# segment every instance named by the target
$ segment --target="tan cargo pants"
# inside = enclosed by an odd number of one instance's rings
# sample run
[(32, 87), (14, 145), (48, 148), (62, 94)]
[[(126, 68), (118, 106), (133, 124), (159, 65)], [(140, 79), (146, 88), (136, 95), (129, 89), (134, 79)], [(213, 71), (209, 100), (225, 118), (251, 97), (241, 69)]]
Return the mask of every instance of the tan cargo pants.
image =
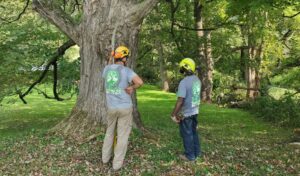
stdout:
[[(128, 144), (128, 140), (132, 127), (132, 122), (133, 118), (132, 113), (132, 108), (128, 108), (130, 109), (109, 109), (107, 113), (107, 123), (108, 121), (106, 133), (104, 140), (102, 151), (102, 159), (103, 163), (108, 163), (110, 159), (112, 156), (113, 150), (114, 152), (113, 165), (113, 169), (117, 170), (121, 168), (126, 154)], [(115, 129), (117, 126), (117, 142), (115, 148), (113, 148)]]

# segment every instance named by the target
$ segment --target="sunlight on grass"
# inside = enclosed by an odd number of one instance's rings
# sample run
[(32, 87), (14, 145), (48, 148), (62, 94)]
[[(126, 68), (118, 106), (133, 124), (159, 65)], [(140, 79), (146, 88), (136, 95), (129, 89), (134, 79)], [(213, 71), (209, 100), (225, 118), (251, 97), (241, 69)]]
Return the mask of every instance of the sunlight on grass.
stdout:
[[(292, 129), (280, 128), (265, 122), (244, 111), (237, 109), (229, 109), (207, 104), (201, 104), (200, 109), (198, 130), (201, 140), (201, 145), (204, 155), (193, 164), (183, 162), (176, 156), (183, 151), (182, 139), (179, 134), (178, 126), (169, 119), (176, 100), (176, 94), (163, 92), (152, 86), (146, 85), (138, 91), (138, 106), (143, 123), (150, 134), (143, 135), (139, 130), (134, 129), (129, 141), (129, 147), (126, 162), (129, 162), (120, 175), (132, 174), (133, 170), (139, 171), (143, 175), (164, 175), (168, 173), (195, 175), (246, 175), (287, 175), (296, 173), (297, 167), (294, 163), (300, 163), (299, 159), (296, 155), (294, 149), (287, 147), (284, 143), (292, 137)], [(68, 115), (75, 103), (76, 97), (69, 101), (58, 102), (54, 100), (45, 99), (37, 93), (32, 93), (26, 99), (29, 104), (25, 105), (19, 101), (8, 104), (4, 102), (0, 110), (0, 165), (6, 166), (7, 173), (21, 173), (29, 176), (33, 167), (41, 168), (41, 172), (62, 175), (71, 175), (75, 172), (81, 175), (90, 175), (101, 174), (105, 175), (107, 168), (99, 168), (102, 142), (105, 135), (100, 135), (97, 140), (81, 145), (75, 144), (70, 141), (66, 141), (59, 137), (42, 135), (48, 130)], [(16, 158), (18, 165), (7, 165), (7, 163), (15, 162)], [(79, 156), (84, 159), (73, 159)], [(27, 167), (22, 167), (25, 161)], [(42, 163), (52, 163), (46, 166)], [(88, 166), (91, 170), (85, 170)]]
[[(42, 132), (46, 131), (68, 115), (71, 109), (75, 102), (75, 98), (69, 101), (58, 102), (57, 100), (46, 99), (41, 95), (34, 91), (25, 98), (28, 104), (24, 104), (19, 100), (17, 96), (5, 98), (0, 109), (0, 120), (1, 118), (0, 127), (0, 137), (6, 137), (21, 136), (25, 133), (31, 132), (33, 130)], [(13, 99), (15, 103), (10, 103)]]
[[(269, 94), (276, 99), (280, 99), (281, 98), (287, 93), (295, 93), (296, 91), (288, 89), (276, 87), (271, 87), (269, 90)], [(296, 97), (298, 97), (299, 99), (300, 95)]]

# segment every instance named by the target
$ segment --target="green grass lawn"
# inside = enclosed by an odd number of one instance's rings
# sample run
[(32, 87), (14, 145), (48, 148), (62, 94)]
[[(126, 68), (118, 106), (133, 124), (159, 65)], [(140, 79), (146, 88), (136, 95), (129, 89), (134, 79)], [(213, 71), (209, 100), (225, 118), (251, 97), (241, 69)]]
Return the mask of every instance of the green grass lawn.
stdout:
[[(150, 133), (143, 135), (137, 130), (133, 130), (130, 140), (125, 166), (118, 175), (299, 175), (300, 165), (300, 150), (290, 147), (287, 143), (292, 137), (292, 129), (280, 128), (259, 120), (248, 113), (240, 110), (221, 108), (214, 105), (202, 104), (200, 108), (199, 123), (198, 129), (201, 137), (201, 145), (204, 155), (193, 163), (187, 163), (179, 160), (177, 156), (183, 151), (182, 143), (177, 125), (172, 122), (169, 117), (176, 99), (175, 94), (162, 92), (151, 86), (145, 86), (138, 91), (139, 108), (145, 126)], [(28, 105), (18, 102), (14, 104), (5, 104), (9, 99), (5, 100), (0, 107), (0, 175), (33, 175), (37, 174), (48, 175), (108, 175), (109, 167), (102, 165), (100, 160), (103, 135), (92, 141), (80, 145), (73, 141), (65, 140), (60, 137), (46, 135), (47, 130), (67, 116), (75, 102), (75, 99), (63, 102), (45, 99), (40, 95), (33, 93), (27, 97)]]

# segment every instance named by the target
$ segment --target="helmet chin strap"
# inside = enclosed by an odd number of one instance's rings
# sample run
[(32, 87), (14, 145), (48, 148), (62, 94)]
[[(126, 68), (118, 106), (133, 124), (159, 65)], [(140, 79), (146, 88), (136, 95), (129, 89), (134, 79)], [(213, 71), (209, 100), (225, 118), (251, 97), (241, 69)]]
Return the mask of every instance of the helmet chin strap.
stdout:
[(189, 76), (195, 74), (193, 72), (185, 69), (186, 68), (181, 67), (180, 69), (180, 73), (186, 75), (184, 76)]
[[(116, 62), (122, 62), (124, 66), (127, 66), (127, 57), (122, 58), (116, 59), (115, 63)], [(125, 58), (125, 62), (124, 60)]]

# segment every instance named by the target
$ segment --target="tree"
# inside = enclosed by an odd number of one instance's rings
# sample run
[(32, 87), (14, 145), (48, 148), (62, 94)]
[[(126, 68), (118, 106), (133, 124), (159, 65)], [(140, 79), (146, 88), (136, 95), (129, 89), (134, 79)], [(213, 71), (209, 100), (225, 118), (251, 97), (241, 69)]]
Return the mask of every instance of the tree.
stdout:
[(201, 93), (201, 100), (205, 102), (211, 103), (212, 99), (213, 77), (213, 60), (212, 56), (211, 35), (212, 30), (203, 30), (205, 25), (204, 26), (205, 18), (203, 12), (204, 4), (200, 2), (202, 1), (196, 0), (194, 2), (194, 11), (195, 25), (195, 29), (198, 29), (197, 33), (198, 39), (199, 37), (199, 42), (197, 42), (198, 46), (199, 57), (201, 68), (199, 76), (201, 80), (202, 84)]
[(158, 40), (156, 45), (158, 48), (157, 47), (159, 58), (159, 66), (160, 79), (161, 81), (160, 86), (163, 91), (169, 91), (169, 86), (167, 74), (166, 67), (166, 60), (164, 56), (163, 46), (161, 42), (159, 41)]
[[(247, 88), (246, 98), (253, 99), (259, 96), (259, 91), (262, 78), (263, 79), (268, 79), (269, 72), (272, 72), (272, 69), (274, 61), (279, 61), (286, 57), (285, 54), (288, 49), (284, 45), (288, 47), (286, 43), (290, 35), (293, 33), (290, 27), (285, 27), (283, 18), (294, 18), (294, 15), (289, 16), (283, 15), (288, 7), (295, 7), (300, 4), (295, 1), (280, 1), (276, 2), (272, 1), (229, 1), (230, 4), (227, 10), (228, 14), (234, 22), (238, 23), (240, 36), (242, 40), (239, 47), (240, 53), (240, 57), (244, 71), (243, 70)], [(283, 38), (281, 33), (285, 33)]]
[[(194, 58), (197, 63), (200, 63), (199, 77), (202, 83), (201, 98), (203, 102), (212, 103), (213, 73), (214, 69), (213, 50), (212, 40), (213, 40), (212, 32), (222, 27), (222, 17), (221, 13), (224, 8), (224, 1), (204, 1), (200, 0), (188, 1), (175, 1), (170, 0), (171, 15), (171, 19), (172, 23), (171, 32), (175, 42), (183, 57), (189, 57)], [(175, 31), (176, 27), (184, 31), (184, 37), (178, 38), (176, 36), (177, 31)], [(176, 13), (177, 21), (175, 18), (175, 12)], [(186, 13), (182, 14), (182, 11)], [(183, 34), (179, 35), (183, 37)]]
[(76, 104), (69, 117), (56, 126), (54, 130), (59, 131), (65, 135), (82, 136), (86, 131), (90, 131), (96, 128), (98, 123), (106, 123), (105, 114), (105, 96), (103, 82), (101, 78), (101, 72), (104, 67), (112, 49), (112, 45), (111, 36), (116, 29), (116, 45), (122, 44), (128, 46), (131, 51), (131, 61), (128, 65), (133, 66), (137, 55), (138, 37), (141, 24), (144, 18), (158, 2), (158, 0), (145, 0), (141, 2), (133, 0), (128, 1), (114, 0), (90, 1), (82, 1), (83, 14), (78, 23), (66, 13), (63, 10), (59, 3), (53, 0), (49, 1), (45, 0), (33, 0), (34, 9), (41, 15), (55, 25), (80, 47), (81, 69), (80, 77), (79, 94)]

